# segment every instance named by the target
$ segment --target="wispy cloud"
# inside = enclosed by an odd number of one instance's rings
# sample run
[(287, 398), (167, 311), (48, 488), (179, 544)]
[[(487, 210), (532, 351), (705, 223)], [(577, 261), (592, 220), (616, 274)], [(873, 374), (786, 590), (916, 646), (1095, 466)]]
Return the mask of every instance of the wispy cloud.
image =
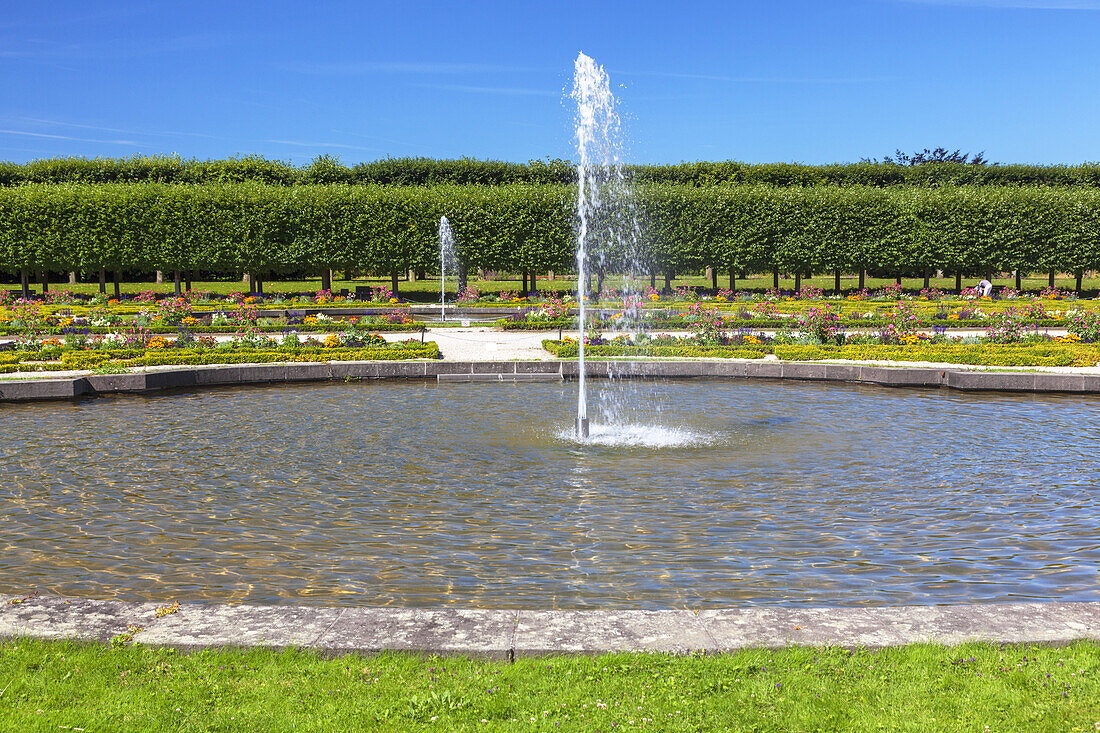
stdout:
[(413, 74), (467, 74), (471, 73), (548, 71), (544, 69), (479, 63), (455, 62), (408, 62), (386, 61), (359, 61), (357, 62), (308, 62), (289, 64), (285, 68), (304, 73), (321, 74), (339, 74), (354, 75), (384, 73)]
[(971, 6), (1010, 9), (1072, 10), (1100, 10), (1100, 0), (895, 0), (912, 4), (937, 5)]
[(299, 141), (282, 139), (269, 139), (262, 142), (267, 143), (314, 149), (328, 149), (332, 148), (376, 152), (384, 152), (386, 151), (378, 148), (352, 145), (340, 143)]
[(449, 91), (469, 93), (520, 96), (534, 96), (561, 97), (561, 92), (535, 88), (500, 87), (463, 85), (435, 84), (415, 84), (416, 87)]
[(215, 136), (202, 133), (175, 131), (147, 131), (123, 129), (64, 121), (29, 117), (20, 117), (11, 119), (42, 125), (120, 133), (129, 135), (150, 136), (176, 136), (195, 137), (209, 139), (220, 139)]
[(93, 139), (26, 131), (7, 129), (0, 129), (0, 134), (4, 134), (69, 141), (132, 146), (141, 146), (142, 144), (136, 141), (119, 139), (112, 140), (106, 139)]
[[(867, 83), (893, 81), (896, 77), (882, 76), (836, 77), (753, 76), (723, 75), (654, 71), (641, 71), (611, 70), (612, 73), (628, 76), (643, 76), (741, 83), (807, 84), (832, 84)], [(915, 2), (927, 1), (932, 2), (936, 0), (911, 0)]]
[(241, 39), (225, 33), (209, 32), (137, 41), (128, 38), (69, 44), (62, 44), (36, 39), (20, 39), (16, 41), (0, 41), (5, 47), (0, 53), (0, 57), (29, 61), (106, 61), (198, 52), (231, 45)]

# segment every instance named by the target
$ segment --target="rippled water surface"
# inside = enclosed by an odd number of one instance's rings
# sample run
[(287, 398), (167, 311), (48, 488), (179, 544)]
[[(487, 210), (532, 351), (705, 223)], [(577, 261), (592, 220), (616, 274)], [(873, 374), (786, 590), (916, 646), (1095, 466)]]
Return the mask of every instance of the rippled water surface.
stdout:
[(495, 384), (359, 383), (214, 390), (152, 397), (112, 397), (75, 403), (0, 405), (0, 594), (39, 592), (89, 597), (419, 606), (678, 608), (747, 604), (919, 604), (1027, 599), (1100, 600), (1100, 453), (1097, 446), (1100, 400), (1086, 397), (979, 395), (839, 385), (696, 381), (618, 384), (625, 393), (616, 415), (630, 427), (611, 430), (594, 417), (593, 443), (580, 446), (569, 437), (576, 384)]

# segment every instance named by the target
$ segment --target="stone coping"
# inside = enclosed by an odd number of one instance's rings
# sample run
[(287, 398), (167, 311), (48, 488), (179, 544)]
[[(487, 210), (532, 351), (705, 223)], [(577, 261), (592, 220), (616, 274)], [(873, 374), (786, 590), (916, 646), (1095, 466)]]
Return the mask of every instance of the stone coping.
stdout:
[(185, 603), (178, 604), (36, 597), (0, 600), (0, 638), (68, 639), (103, 642), (129, 632), (138, 643), (187, 649), (234, 647), (310, 648), (328, 654), (400, 651), (422, 654), (461, 655), (499, 659), (556, 654), (592, 654), (628, 651), (666, 653), (722, 653), (750, 647), (774, 648), (793, 645), (886, 647), (922, 642), (953, 644), (968, 642), (1065, 644), (1078, 640), (1100, 640), (1100, 602), (1067, 602), (885, 607), (745, 607), (709, 610), (550, 610), (232, 605)]
[[(524, 375), (543, 375), (547, 378), (575, 379), (579, 370), (574, 360), (550, 360), (546, 361), (388, 361), (243, 364), (155, 369), (127, 373), (0, 381), (0, 401), (34, 401), (118, 393), (149, 393), (171, 389), (195, 389), (205, 387), (337, 380), (426, 379), (441, 381), (541, 381)], [(588, 362), (585, 373), (591, 377), (639, 378), (782, 379), (859, 383), (886, 386), (1025, 392), (1100, 393), (1100, 374), (1057, 372), (979, 371), (949, 367), (903, 367), (807, 362), (712, 360), (676, 361), (617, 360)], [(475, 379), (464, 380), (454, 375), (477, 375)]]

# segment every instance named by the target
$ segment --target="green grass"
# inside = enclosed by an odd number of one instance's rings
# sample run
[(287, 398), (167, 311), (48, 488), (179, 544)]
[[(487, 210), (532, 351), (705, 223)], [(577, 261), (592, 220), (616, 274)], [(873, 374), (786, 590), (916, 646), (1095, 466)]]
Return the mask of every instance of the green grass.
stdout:
[[(414, 301), (433, 302), (439, 298), (439, 277), (411, 282), (403, 279), (399, 281), (399, 295)], [(269, 280), (264, 283), (265, 294), (310, 292), (320, 290), (321, 281), (319, 277), (313, 279), (286, 281)], [(487, 281), (471, 278), (470, 283), (484, 293), (495, 293), (507, 290), (516, 291), (521, 290), (521, 280), (518, 275), (513, 278)], [(247, 289), (240, 280), (227, 281), (193, 281), (193, 289), (211, 291), (222, 295)], [(165, 283), (158, 285), (151, 281), (122, 283), (121, 289), (124, 294), (134, 294), (149, 290), (167, 294), (175, 288), (167, 272)], [(390, 286), (390, 278), (333, 279), (331, 284), (334, 294), (347, 287), (353, 294), (356, 286)], [(559, 275), (552, 281), (540, 278), (537, 285), (540, 291), (572, 292), (575, 288), (575, 278)], [(763, 290), (772, 286), (772, 274), (758, 274), (736, 281), (739, 289)], [(66, 282), (50, 284), (51, 290), (67, 290), (88, 295), (98, 292), (98, 282), (83, 282), (71, 286)], [(672, 285), (710, 287), (710, 280), (702, 276), (685, 276), (673, 280)], [(830, 274), (802, 280), (802, 284), (815, 286), (827, 291), (833, 288), (833, 278)], [(1024, 290), (1038, 291), (1047, 286), (1047, 276), (1023, 278)], [(954, 290), (954, 277), (932, 278), (930, 285), (944, 290)], [(864, 286), (873, 291), (893, 282), (892, 278), (868, 278)], [(1061, 275), (1056, 279), (1056, 285), (1063, 290), (1073, 290), (1076, 281), (1073, 276)], [(906, 289), (918, 291), (923, 287), (923, 278), (903, 278), (902, 283)], [(1087, 277), (1083, 281), (1084, 291), (1100, 291), (1100, 277)], [(856, 275), (844, 275), (840, 283), (845, 290), (855, 289), (859, 283)], [(780, 290), (794, 291), (793, 278), (780, 278)], [(994, 278), (993, 285), (1014, 287), (1014, 278)], [(980, 278), (964, 278), (963, 287), (974, 286)], [(0, 289), (15, 290), (19, 288), (18, 283), (0, 284)], [(729, 287), (728, 276), (719, 276), (719, 288)], [(605, 288), (619, 284), (621, 278), (608, 278)], [(455, 292), (454, 280), (449, 278), (448, 292)], [(663, 277), (657, 277), (657, 289), (663, 288)], [(113, 294), (113, 283), (107, 282), (108, 295)], [(40, 293), (41, 285), (32, 283), (33, 288)], [(648, 278), (634, 282), (648, 285)]]
[(874, 651), (812, 648), (756, 650), (706, 657), (627, 654), (520, 659), (513, 664), (454, 658), (427, 658), (393, 654), (323, 659), (311, 652), (246, 650), (182, 653), (166, 649), (20, 640), (0, 644), (0, 731), (178, 731), (489, 730), (834, 731), (1095, 731), (1100, 725), (1100, 645), (1082, 642), (1064, 648), (970, 644), (954, 647), (919, 645)]

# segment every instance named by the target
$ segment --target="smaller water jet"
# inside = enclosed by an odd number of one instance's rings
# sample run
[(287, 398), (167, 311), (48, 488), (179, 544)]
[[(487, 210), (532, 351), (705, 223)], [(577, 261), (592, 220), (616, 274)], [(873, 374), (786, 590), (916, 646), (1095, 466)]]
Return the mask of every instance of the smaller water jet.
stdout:
[(445, 308), (446, 296), (445, 283), (448, 266), (454, 265), (457, 259), (453, 234), (447, 216), (441, 216), (439, 227), (439, 243), (441, 272), (440, 279), (441, 321), (445, 321)]

